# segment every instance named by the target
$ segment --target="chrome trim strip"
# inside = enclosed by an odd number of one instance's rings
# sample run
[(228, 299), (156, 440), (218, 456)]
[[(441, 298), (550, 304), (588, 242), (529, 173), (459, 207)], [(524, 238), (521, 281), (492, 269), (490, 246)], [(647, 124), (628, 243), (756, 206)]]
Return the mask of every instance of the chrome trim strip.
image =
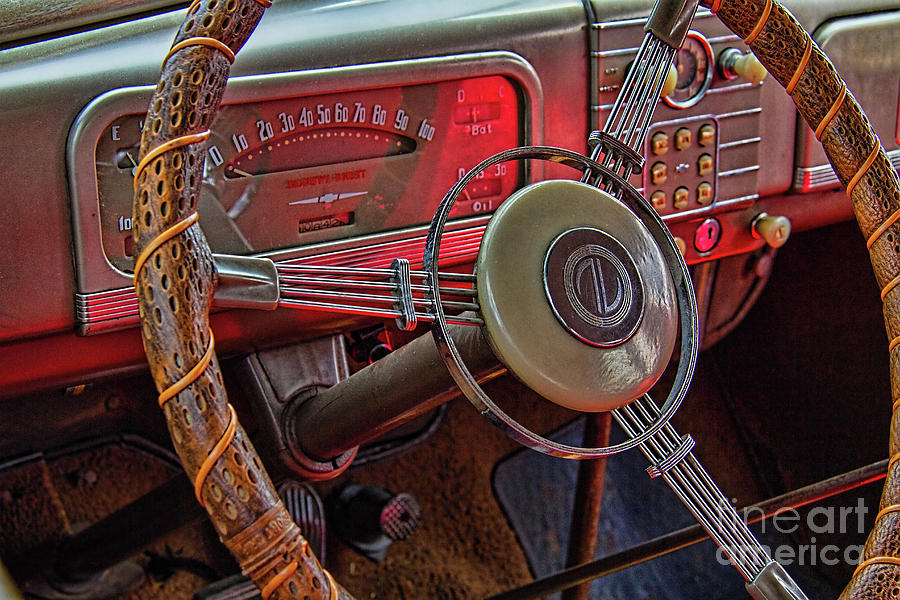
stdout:
[(754, 137), (719, 144), (719, 148), (720, 150), (732, 148), (754, 143), (758, 143), (762, 141), (762, 137)]
[(745, 196), (737, 197), (725, 200), (718, 202), (718, 205), (725, 205), (736, 204), (745, 202), (758, 200), (761, 196), (757, 193), (746, 195)]
[(627, 48), (623, 48), (610, 50), (604, 50), (591, 52), (591, 56), (595, 58), (605, 58), (617, 56), (621, 56), (631, 54), (636, 54), (639, 49), (638, 47), (631, 47)]
[(763, 83), (756, 84), (749, 82), (714, 88), (707, 90), (706, 94), (715, 94), (728, 93), (736, 91), (749, 89), (762, 86)]
[(728, 42), (739, 41), (740, 37), (734, 34), (725, 35), (714, 37), (708, 38), (709, 43), (724, 43)]
[[(637, 25), (643, 26), (647, 20), (646, 16), (640, 18), (624, 19), (601, 22), (592, 24), (592, 28), (596, 30), (604, 30)], [(694, 20), (711, 17), (712, 13), (707, 9), (698, 9), (695, 15)]]
[(720, 172), (719, 175), (720, 178), (733, 176), (740, 175), (760, 170), (760, 166), (758, 165), (753, 165), (728, 171)]
[[(836, 187), (840, 186), (840, 182), (832, 167), (826, 164), (809, 167), (800, 167), (796, 168), (794, 176), (793, 185), (794, 190), (798, 192), (803, 193)], [(895, 170), (900, 171), (900, 148), (886, 152), (888, 157)]]
[(592, 28), (596, 30), (604, 30), (637, 25), (644, 25), (647, 21), (646, 16), (642, 18), (637, 18), (595, 23), (592, 24)]
[[(387, 268), (396, 257), (406, 258), (413, 265), (421, 265), (426, 240), (425, 227), (403, 234), (397, 234), (386, 239), (382, 235), (370, 236), (375, 242), (360, 247), (358, 238), (337, 243), (320, 245), (304, 256), (292, 256), (286, 251), (276, 263), (291, 265), (322, 265), (367, 268)], [(75, 294), (75, 310), (78, 335), (91, 335), (130, 327), (138, 323), (139, 309), (133, 287), (128, 286), (97, 292)], [(450, 265), (475, 260), (488, 217), (479, 217), (465, 221), (464, 227), (457, 226), (446, 233), (441, 259)]]
[[(762, 112), (762, 107), (755, 107), (753, 108), (716, 115), (718, 119), (732, 118), (760, 113)], [(591, 110), (595, 112), (601, 112), (605, 110), (611, 110), (614, 104), (605, 104), (601, 105), (592, 105)]]
[(729, 113), (724, 113), (718, 116), (719, 119), (731, 118), (750, 115), (759, 113), (763, 112), (761, 107), (754, 107), (754, 108), (731, 112)]
[(735, 198), (724, 200), (720, 200), (709, 206), (690, 210), (688, 211), (672, 213), (662, 216), (663, 221), (667, 223), (677, 223), (695, 218), (704, 217), (728, 211), (756, 201), (759, 198), (759, 194), (752, 194)]

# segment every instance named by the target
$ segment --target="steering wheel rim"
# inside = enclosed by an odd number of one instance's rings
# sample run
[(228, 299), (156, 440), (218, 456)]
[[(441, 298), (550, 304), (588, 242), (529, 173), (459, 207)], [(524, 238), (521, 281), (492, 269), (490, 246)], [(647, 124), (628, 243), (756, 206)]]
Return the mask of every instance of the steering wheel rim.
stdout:
[(135, 265), (134, 284), (139, 301), (144, 345), (176, 452), (194, 486), (198, 501), (205, 507), (218, 534), (248, 576), (258, 585), (264, 598), (292, 597), (301, 592), (315, 599), (350, 597), (322, 567), (283, 504), (227, 399), (216, 356), (208, 317), (217, 275), (209, 247), (197, 223), (196, 207), (202, 176), (208, 126), (218, 110), (232, 61), (258, 22), (270, 0), (194, 0), (163, 64), (161, 79), (152, 98), (142, 135), (139, 163), (135, 171), (134, 213)]
[[(221, 539), (267, 598), (305, 594), (312, 598), (351, 598), (319, 564), (285, 509), (227, 399), (217, 361), (208, 315), (217, 276), (209, 247), (197, 223), (196, 204), (202, 172), (207, 127), (217, 111), (232, 60), (259, 21), (270, 0), (194, 0), (164, 62), (162, 76), (151, 103), (141, 140), (140, 162), (135, 174), (134, 234), (136, 255), (135, 286), (139, 301), (144, 345), (175, 448)], [(774, 0), (705, 0), (701, 1), (747, 43), (796, 102), (801, 113), (816, 132), (851, 199), (857, 219), (866, 238), (885, 308), (894, 396), (900, 394), (900, 292), (900, 245), (894, 247), (896, 223), (900, 220), (900, 181), (860, 108), (829, 61), (793, 17)], [(879, 513), (860, 566), (841, 597), (881, 598), (900, 588), (900, 477), (896, 465), (900, 458), (900, 426), (891, 437), (891, 459)]]

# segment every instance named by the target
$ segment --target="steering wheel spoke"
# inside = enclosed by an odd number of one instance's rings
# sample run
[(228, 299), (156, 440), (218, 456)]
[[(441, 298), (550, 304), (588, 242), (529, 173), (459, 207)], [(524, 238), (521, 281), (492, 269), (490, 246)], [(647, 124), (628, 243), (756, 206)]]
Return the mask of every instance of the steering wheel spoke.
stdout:
[[(652, 464), (648, 471), (652, 477), (661, 476), (682, 502), (715, 541), (750, 586), (754, 585), (774, 562), (766, 550), (755, 537), (739, 515), (692, 452), (693, 442), (690, 436), (682, 436), (669, 423), (640, 445), (640, 450)], [(659, 414), (659, 408), (648, 395), (613, 413), (613, 417), (629, 436), (636, 437), (653, 423)], [(790, 590), (796, 588), (791, 597), (801, 599), (806, 598), (796, 585), (789, 585)], [(786, 573), (778, 573), (787, 582), (791, 582)], [(761, 599), (767, 596), (754, 596)]]
[[(392, 269), (285, 265), (277, 265), (280, 296), (279, 306), (397, 319), (401, 329), (414, 329), (417, 322), (432, 322), (435, 318), (434, 301), (430, 296), (431, 287), (427, 283), (430, 274), (423, 271), (411, 271), (397, 258)], [(468, 325), (483, 325), (483, 320), (476, 314), (481, 310), (474, 287), (475, 275), (460, 273), (438, 273), (438, 285), (442, 295), (441, 302), (449, 323)]]

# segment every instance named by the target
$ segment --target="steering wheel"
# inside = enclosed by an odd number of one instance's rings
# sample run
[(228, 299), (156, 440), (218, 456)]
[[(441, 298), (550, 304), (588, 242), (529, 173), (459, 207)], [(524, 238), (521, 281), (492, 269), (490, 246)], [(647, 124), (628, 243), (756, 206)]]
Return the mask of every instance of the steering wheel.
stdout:
[[(162, 74), (145, 120), (134, 192), (135, 288), (139, 301), (144, 345), (173, 444), (221, 540), (261, 590), (263, 599), (294, 597), (338, 599), (352, 597), (321, 566), (281, 501), (225, 394), (208, 317), (217, 276), (210, 249), (197, 223), (197, 203), (209, 126), (218, 109), (232, 61), (260, 19), (270, 0), (194, 0), (163, 64)], [(774, 0), (702, 0), (705, 5), (746, 42), (795, 101), (800, 112), (815, 131), (846, 190), (867, 243), (884, 304), (894, 397), (900, 397), (900, 282), (900, 181), (865, 116), (830, 62), (790, 13)], [(865, 548), (864, 559), (841, 597), (850, 598), (886, 598), (900, 595), (900, 437), (897, 421), (899, 399), (894, 405), (888, 473), (878, 515)], [(672, 340), (660, 345), (671, 350)]]

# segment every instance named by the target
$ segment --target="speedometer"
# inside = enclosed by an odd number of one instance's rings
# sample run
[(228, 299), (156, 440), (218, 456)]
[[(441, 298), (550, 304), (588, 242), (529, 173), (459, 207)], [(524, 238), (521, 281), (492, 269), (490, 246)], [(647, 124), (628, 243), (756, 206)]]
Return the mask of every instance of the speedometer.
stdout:
[[(201, 195), (198, 201), (201, 223), (214, 251), (241, 254), (256, 253), (428, 223), (442, 197), (460, 175), (491, 154), (523, 143), (525, 127), (523, 93), (512, 78), (498, 74), (429, 82), (235, 102), (224, 105), (211, 128)], [(113, 119), (101, 131), (94, 151), (102, 244), (107, 259), (121, 271), (130, 271), (132, 261), (131, 222), (132, 174), (137, 158), (143, 114), (128, 114)], [(454, 213), (455, 218), (490, 212), (523, 182), (524, 171), (517, 163), (509, 163), (471, 183)]]

